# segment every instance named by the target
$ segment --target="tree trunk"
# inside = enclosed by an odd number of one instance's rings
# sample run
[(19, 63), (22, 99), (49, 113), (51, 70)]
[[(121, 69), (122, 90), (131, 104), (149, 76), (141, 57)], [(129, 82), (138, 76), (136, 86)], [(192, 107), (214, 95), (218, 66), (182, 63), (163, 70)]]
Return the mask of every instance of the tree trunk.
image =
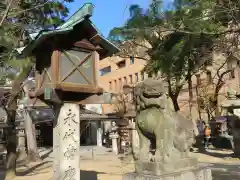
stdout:
[(196, 92), (197, 104), (198, 108), (197, 106), (198, 109), (199, 119), (202, 120), (201, 113), (201, 109), (200, 105), (199, 98), (198, 86), (196, 86)]
[(221, 112), (219, 111), (218, 104), (218, 99), (215, 99), (214, 104), (215, 108), (214, 106), (215, 110), (215, 116), (221, 116)]
[[(215, 107), (215, 116), (220, 116), (221, 114), (220, 110), (219, 112), (218, 103), (218, 97), (219, 93), (223, 86), (225, 84), (223, 80), (224, 76), (231, 72), (231, 70), (226, 70), (228, 71), (224, 71), (221, 75), (218, 74), (218, 81), (216, 85), (215, 92), (214, 91), (213, 103)], [(217, 73), (219, 73), (219, 69), (218, 71)]]
[(28, 111), (26, 110), (25, 109), (24, 115), (25, 129), (27, 140), (27, 146), (28, 158), (29, 160), (34, 162), (40, 160), (40, 157), (38, 151), (36, 139), (36, 131), (35, 126), (32, 121), (32, 118), (30, 116)]
[(208, 122), (211, 120), (211, 114), (209, 108), (205, 109), (207, 110)]
[(220, 112), (218, 106), (218, 99), (219, 91), (221, 90), (222, 86), (221, 84), (218, 88), (217, 86), (216, 88), (213, 99), (213, 107), (215, 110), (214, 109), (215, 115), (216, 116), (220, 116), (221, 113)]
[(190, 119), (192, 119), (192, 107), (193, 97), (193, 93), (192, 84), (191, 75), (189, 75), (188, 80), (188, 84), (189, 98), (189, 109), (190, 113), (189, 111), (190, 115), (189, 113), (190, 116)]
[(172, 99), (172, 104), (173, 102), (174, 109), (176, 112), (180, 110), (180, 108), (177, 100), (178, 98), (178, 96), (177, 95), (173, 95), (169, 97)]
[(172, 89), (171, 84), (171, 83), (170, 79), (167, 79), (168, 87), (168, 93), (170, 98), (171, 98), (173, 105), (175, 111), (179, 111), (180, 109), (179, 105), (177, 100), (178, 98), (179, 93), (182, 87), (183, 86), (177, 86), (176, 89), (175, 93)]
[[(7, 148), (7, 156), (5, 168), (5, 174), (6, 172), (5, 180), (12, 180), (16, 175), (16, 166), (17, 152), (16, 154), (17, 143), (16, 130), (15, 126), (11, 126), (13, 127), (9, 127), (6, 129), (7, 143), (6, 150)], [(13, 125), (10, 123), (8, 123), (8, 125)]]
[(16, 175), (16, 167), (17, 151), (16, 153), (17, 147), (17, 136), (16, 132), (15, 119), (17, 107), (17, 94), (20, 88), (20, 83), (14, 82), (12, 88), (11, 93), (11, 97), (9, 98), (7, 110), (8, 116), (7, 123), (9, 127), (6, 130), (6, 134), (7, 142), (6, 146), (7, 152), (7, 156), (5, 169), (6, 177), (5, 175), (5, 180), (9, 180), (13, 179)]

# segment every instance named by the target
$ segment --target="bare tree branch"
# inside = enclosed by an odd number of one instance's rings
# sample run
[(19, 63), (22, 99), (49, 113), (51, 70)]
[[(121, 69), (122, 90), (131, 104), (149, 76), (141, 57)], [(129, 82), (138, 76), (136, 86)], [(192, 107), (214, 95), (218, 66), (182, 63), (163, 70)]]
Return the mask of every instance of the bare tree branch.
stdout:
[(13, 0), (10, 0), (10, 1), (6, 9), (2, 18), (0, 22), (0, 28), (7, 17), (10, 10), (10, 8), (12, 4)]

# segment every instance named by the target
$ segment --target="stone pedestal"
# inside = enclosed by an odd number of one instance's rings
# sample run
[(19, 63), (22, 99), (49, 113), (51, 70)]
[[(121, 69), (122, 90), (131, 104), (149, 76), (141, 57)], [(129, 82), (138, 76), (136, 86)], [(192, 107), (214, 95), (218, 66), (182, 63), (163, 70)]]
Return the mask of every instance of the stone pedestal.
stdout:
[(157, 162), (153, 162), (147, 161), (146, 162), (138, 161), (135, 162), (135, 167), (136, 173), (140, 173), (149, 174), (159, 175), (163, 174), (170, 173), (177, 171), (183, 170), (190, 169), (197, 167), (197, 159), (193, 158), (185, 158), (177, 161), (177, 160), (173, 162), (172, 161), (168, 163)]
[(17, 150), (19, 154), (18, 159), (20, 161), (26, 159), (27, 155), (26, 150), (25, 146), (26, 148), (25, 141), (25, 134), (24, 129), (19, 129), (18, 132), (17, 136), (18, 138), (18, 145)]
[(99, 120), (97, 123), (97, 146), (102, 147), (102, 142), (103, 136), (102, 138), (103, 133), (102, 126), (101, 127), (101, 123)]
[(133, 150), (135, 150), (139, 149), (139, 136), (137, 131), (135, 127), (135, 122), (131, 122), (131, 127), (132, 131), (131, 129), (132, 133), (131, 131), (132, 137), (131, 136), (132, 141), (132, 146)]
[(116, 154), (118, 154), (118, 149), (117, 140), (119, 136), (118, 134), (110, 134), (110, 138), (112, 139), (112, 151)]
[[(234, 144), (234, 154), (236, 157), (240, 157), (240, 132), (239, 128), (240, 126), (239, 113), (239, 109), (235, 109), (234, 112), (234, 113), (236, 116), (231, 117), (232, 127), (233, 140)], [(236, 117), (237, 116), (239, 117)]]
[(167, 173), (159, 175), (152, 174), (134, 173), (129, 173), (123, 176), (123, 180), (212, 180), (212, 176), (211, 171), (208, 166), (201, 166), (193, 168), (169, 173)]
[(35, 125), (34, 125), (31, 117), (28, 110), (26, 108), (24, 111), (24, 121), (25, 131), (27, 139), (27, 145), (28, 151), (27, 149), (28, 154), (28, 158), (32, 161), (36, 161), (40, 159), (37, 146), (36, 137), (36, 133), (35, 135), (36, 130), (35, 129)]
[(73, 104), (65, 104), (61, 107), (59, 112), (57, 124), (56, 123), (53, 131), (54, 133), (54, 160), (54, 180), (65, 179), (80, 180), (80, 160), (79, 156), (80, 150), (80, 109), (79, 105)]
[(240, 157), (240, 138), (238, 137), (233, 137), (234, 145), (234, 154), (236, 157)]

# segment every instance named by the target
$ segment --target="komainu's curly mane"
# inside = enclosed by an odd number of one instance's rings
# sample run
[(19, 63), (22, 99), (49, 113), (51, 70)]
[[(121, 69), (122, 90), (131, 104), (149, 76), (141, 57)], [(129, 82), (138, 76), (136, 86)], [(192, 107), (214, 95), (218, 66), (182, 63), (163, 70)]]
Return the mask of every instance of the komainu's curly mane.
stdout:
[(147, 79), (143, 82), (139, 83), (135, 88), (135, 92), (136, 106), (137, 111), (140, 111), (145, 109), (154, 107), (162, 109), (165, 109), (170, 107), (171, 101), (169, 104), (169, 100), (166, 94), (166, 88), (161, 80), (157, 80), (149, 78), (150, 79)]

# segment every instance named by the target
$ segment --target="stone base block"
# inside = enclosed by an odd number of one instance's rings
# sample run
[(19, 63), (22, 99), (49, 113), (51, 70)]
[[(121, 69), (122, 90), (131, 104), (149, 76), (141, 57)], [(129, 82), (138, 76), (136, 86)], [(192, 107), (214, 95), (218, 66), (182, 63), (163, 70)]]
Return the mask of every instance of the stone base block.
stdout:
[(159, 175), (148, 174), (132, 173), (125, 174), (123, 177), (123, 180), (212, 180), (212, 176), (211, 169), (208, 167), (197, 167), (195, 168), (183, 171), (176, 172)]
[(174, 172), (177, 170), (178, 171), (195, 168), (196, 167), (198, 167), (198, 164), (197, 159), (193, 158), (184, 158), (174, 162), (164, 163), (159, 162), (141, 161), (136, 161), (135, 163), (135, 167), (136, 173), (150, 174), (159, 175)]

